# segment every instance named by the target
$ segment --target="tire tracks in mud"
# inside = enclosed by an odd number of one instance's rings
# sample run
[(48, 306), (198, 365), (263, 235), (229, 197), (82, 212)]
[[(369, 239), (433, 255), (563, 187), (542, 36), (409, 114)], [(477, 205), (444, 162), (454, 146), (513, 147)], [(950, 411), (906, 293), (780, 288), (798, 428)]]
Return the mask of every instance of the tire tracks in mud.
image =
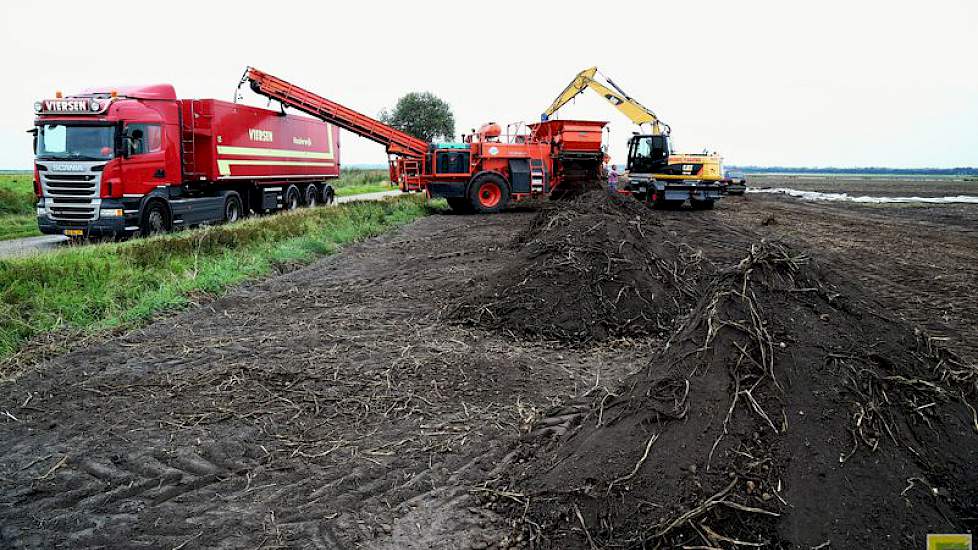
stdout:
[(482, 548), (506, 538), (510, 525), (485, 504), (489, 499), (475, 489), (502, 472), (525, 419), (580, 392), (598, 378), (610, 385), (647, 361), (652, 344), (574, 351), (471, 331), (441, 322), (441, 308), (509, 252), (507, 245), (533, 214), (518, 213), (487, 217), (434, 216), (291, 273), (241, 287), (225, 297), (121, 337), (74, 351), (31, 370), (4, 387), (0, 410), (9, 410), (18, 420), (0, 421), (0, 439), (10, 444), (0, 451), (0, 546), (16, 548), (87, 547), (183, 548)]

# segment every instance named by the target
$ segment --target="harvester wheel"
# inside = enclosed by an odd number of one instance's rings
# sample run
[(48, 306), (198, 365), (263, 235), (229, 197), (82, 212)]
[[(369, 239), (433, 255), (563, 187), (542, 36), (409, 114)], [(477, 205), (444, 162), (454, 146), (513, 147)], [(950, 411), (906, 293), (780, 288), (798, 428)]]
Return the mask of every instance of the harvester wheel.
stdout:
[(287, 188), (285, 195), (284, 204), (283, 206), (285, 210), (296, 210), (301, 204), (301, 198), (300, 193), (297, 187), (292, 185)]
[(446, 199), (451, 210), (457, 214), (467, 214), (472, 212), (471, 204), (468, 198), (462, 197), (456, 198), (446, 198)]
[(304, 193), (304, 205), (311, 208), (317, 206), (320, 202), (320, 194), (315, 184), (310, 184), (306, 186)]
[(507, 206), (509, 199), (509, 191), (504, 179), (498, 175), (494, 174), (486, 174), (479, 177), (470, 185), (469, 192), (469, 202), (471, 206), (476, 212), (483, 213), (499, 212)]

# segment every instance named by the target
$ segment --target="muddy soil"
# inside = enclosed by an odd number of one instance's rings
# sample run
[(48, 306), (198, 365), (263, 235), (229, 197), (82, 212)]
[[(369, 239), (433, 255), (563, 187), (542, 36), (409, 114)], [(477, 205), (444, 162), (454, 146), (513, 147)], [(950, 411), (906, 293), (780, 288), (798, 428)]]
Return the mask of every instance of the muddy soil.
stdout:
[(492, 216), (433, 216), (393, 234), (357, 245), (321, 263), (232, 292), (226, 297), (118, 339), (85, 348), (39, 366), (2, 386), (0, 435), (0, 548), (102, 547), (191, 548), (480, 548), (506, 537), (507, 521), (483, 506), (479, 486), (505, 468), (522, 424), (543, 410), (587, 391), (597, 381), (613, 385), (648, 361), (650, 342), (603, 346), (582, 352), (529, 343), (439, 322), (443, 306), (512, 252), (506, 245), (534, 214), (517, 213)]
[[(745, 197), (730, 197), (715, 214), (721, 223), (753, 231), (764, 238), (788, 240), (818, 256), (823, 264), (862, 283), (866, 295), (882, 302), (894, 317), (924, 328), (939, 343), (943, 341), (971, 363), (978, 363), (978, 265), (978, 205), (964, 205), (885, 207), (806, 202), (791, 198), (750, 195)], [(898, 194), (906, 191), (900, 182), (891, 182)]]
[[(703, 322), (641, 336), (604, 335), (583, 346), (548, 337), (448, 320), (453, 309), (486, 289), (487, 279), (526, 260), (519, 247), (537, 214), (525, 211), (493, 216), (433, 216), (297, 271), (238, 289), (227, 296), (108, 342), (96, 343), (32, 367), (0, 388), (0, 547), (291, 548), (483, 548), (492, 545), (590, 547), (591, 543), (630, 540), (655, 518), (678, 517), (718, 494), (706, 514), (670, 530), (669, 537), (700, 536), (689, 529), (752, 541), (824, 543), (818, 536), (829, 532), (832, 549), (892, 527), (896, 532), (869, 546), (916, 547), (926, 529), (972, 527), (945, 487), (973, 471), (959, 461), (976, 446), (967, 411), (949, 391), (909, 412), (878, 398), (836, 401), (839, 410), (825, 411), (817, 388), (848, 372), (884, 368), (867, 355), (811, 367), (790, 336), (805, 328), (839, 323), (830, 345), (844, 349), (885, 323), (907, 342), (880, 355), (915, 365), (911, 379), (933, 381), (933, 355), (948, 350), (972, 362), (978, 345), (976, 208), (945, 207), (935, 210), (807, 204), (780, 197), (727, 198), (712, 212), (649, 212), (649, 227), (674, 243), (686, 242), (702, 259), (710, 290), (720, 288), (716, 274), (737, 265), (761, 239), (778, 239), (791, 253), (812, 258), (820, 270), (793, 279), (843, 289), (852, 310), (874, 312), (856, 320), (822, 294), (790, 291), (786, 278), (762, 278), (756, 284), (773, 314), (771, 333), (788, 346), (777, 357), (794, 357), (790, 375), (777, 377), (781, 390), (767, 378), (755, 396), (775, 429), (746, 401), (741, 401), (717, 450), (733, 468), (709, 470), (698, 458), (712, 447), (729, 405), (731, 370), (724, 358), (703, 360), (696, 383), (677, 385), (690, 368), (677, 353), (703, 338)], [(547, 460), (583, 453), (582, 432), (627, 410), (645, 411), (615, 421), (621, 436), (604, 445), (617, 453), (596, 476), (568, 467), (558, 477)], [(664, 434), (648, 446), (658, 422), (677, 427), (675, 402), (711, 403), (697, 419), (701, 432), (689, 440)], [(619, 504), (602, 508), (574, 500), (585, 494), (606, 495), (611, 493), (650, 494), (630, 517)], [(848, 505), (850, 532), (813, 529), (805, 514), (811, 509), (829, 524), (837, 521), (828, 503)], [(524, 496), (549, 484), (585, 492), (537, 509), (544, 500)], [(866, 421), (877, 431), (852, 434), (856, 402), (881, 404)], [(950, 464), (941, 475), (906, 450), (954, 445), (950, 460), (930, 449), (922, 454), (933, 464)], [(909, 504), (921, 521), (900, 525), (887, 515)], [(672, 454), (660, 480), (646, 470), (667, 451)], [(699, 296), (678, 303), (694, 317), (705, 310)], [(651, 364), (684, 366), (662, 370), (662, 383), (647, 378)], [(653, 398), (645, 408), (609, 404), (635, 402), (644, 389)], [(804, 441), (807, 427), (823, 424), (822, 439)], [(850, 465), (861, 464), (851, 475), (839, 461), (855, 446)], [(733, 356), (745, 340), (720, 338)], [(650, 453), (633, 477), (617, 482), (637, 465), (647, 445)], [(859, 496), (878, 477), (880, 490)], [(816, 346), (809, 355), (823, 358), (827, 349)], [(743, 311), (728, 303), (727, 319)], [(735, 506), (775, 511), (777, 517)], [(878, 451), (868, 449), (881, 429)], [(655, 506), (672, 506), (668, 516)]]
[(516, 250), (514, 257), (499, 268), (476, 281), (477, 291), (469, 294), (450, 313), (450, 320), (524, 338), (552, 339), (570, 345), (582, 346), (610, 338), (666, 336), (684, 310), (684, 302), (694, 295), (696, 283), (686, 274), (699, 268), (702, 258), (698, 251), (681, 242), (654, 237), (664, 232), (662, 225), (646, 205), (622, 196), (596, 191), (563, 201), (556, 201), (545, 206), (528, 227), (519, 233), (510, 246)]
[(811, 257), (780, 244), (761, 241), (735, 265), (722, 266), (666, 348), (621, 387), (573, 416), (563, 407), (544, 415), (542, 426), (561, 422), (572, 428), (568, 435), (534, 445), (534, 433), (524, 441), (525, 462), (511, 469), (512, 478), (500, 486), (523, 502), (510, 512), (523, 521), (525, 538), (542, 548), (632, 547), (636, 548), (727, 547), (814, 548), (844, 541), (845, 547), (872, 547), (886, 540), (888, 547), (913, 548), (926, 544), (926, 532), (967, 532), (978, 526), (978, 448), (973, 403), (978, 395), (978, 370), (920, 338), (909, 324), (878, 318), (873, 310), (848, 298), (862, 295), (860, 287), (821, 269)]

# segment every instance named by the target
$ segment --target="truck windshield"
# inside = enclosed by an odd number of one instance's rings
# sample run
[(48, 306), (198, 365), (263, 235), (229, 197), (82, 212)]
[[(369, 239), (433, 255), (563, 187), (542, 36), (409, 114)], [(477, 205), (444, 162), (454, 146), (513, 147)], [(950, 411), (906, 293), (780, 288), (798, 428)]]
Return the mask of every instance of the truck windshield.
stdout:
[(38, 133), (36, 157), (46, 159), (107, 160), (112, 158), (114, 153), (115, 126), (70, 125), (54, 123), (38, 125)]

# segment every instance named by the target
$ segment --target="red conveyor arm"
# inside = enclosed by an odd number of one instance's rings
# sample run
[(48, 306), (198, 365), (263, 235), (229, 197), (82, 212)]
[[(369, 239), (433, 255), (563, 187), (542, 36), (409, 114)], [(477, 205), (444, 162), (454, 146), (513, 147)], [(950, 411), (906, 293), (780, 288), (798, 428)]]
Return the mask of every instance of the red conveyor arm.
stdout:
[(387, 148), (388, 153), (411, 157), (422, 157), (428, 149), (428, 143), (367, 116), (254, 68), (248, 67), (241, 82), (250, 81), (250, 87), (254, 92), (278, 101), (284, 105), (299, 110), (383, 145)]

